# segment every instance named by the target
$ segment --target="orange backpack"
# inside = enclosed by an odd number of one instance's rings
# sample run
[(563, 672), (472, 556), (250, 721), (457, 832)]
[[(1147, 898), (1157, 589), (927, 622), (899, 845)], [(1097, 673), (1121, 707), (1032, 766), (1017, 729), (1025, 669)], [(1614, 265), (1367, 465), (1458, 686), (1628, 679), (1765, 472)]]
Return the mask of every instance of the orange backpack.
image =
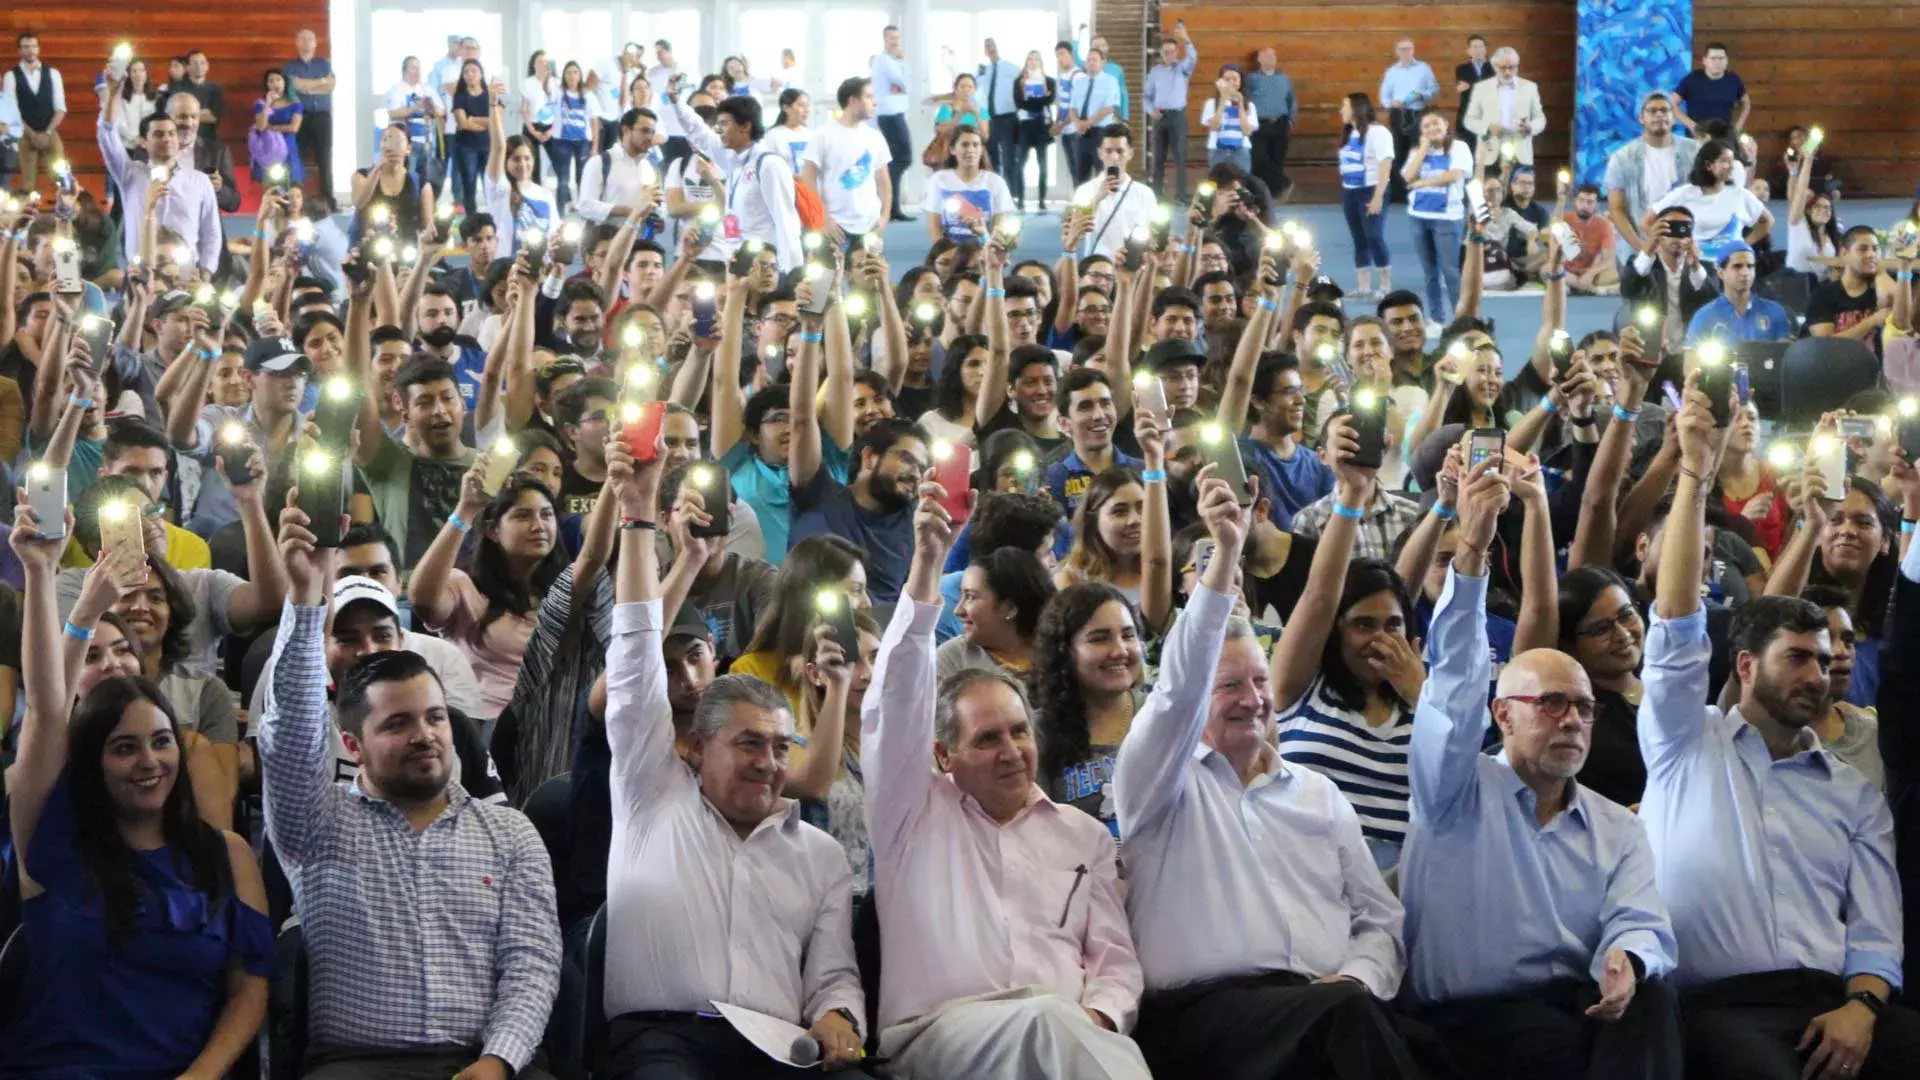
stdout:
[[(801, 181), (797, 175), (793, 175), (793, 181), (795, 209), (803, 231), (823, 231), (828, 220), (824, 203), (818, 193), (812, 186)], [(787, 160), (778, 151), (768, 151), (755, 160), (755, 171), (763, 171), (764, 161), (771, 157)]]

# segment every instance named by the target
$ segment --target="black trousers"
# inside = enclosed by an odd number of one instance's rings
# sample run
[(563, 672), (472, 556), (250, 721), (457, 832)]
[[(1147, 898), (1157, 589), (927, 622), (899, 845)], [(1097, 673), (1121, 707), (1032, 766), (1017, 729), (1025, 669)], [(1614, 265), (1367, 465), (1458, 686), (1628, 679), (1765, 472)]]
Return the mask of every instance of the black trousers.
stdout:
[(1012, 174), (1018, 139), (1019, 118), (1017, 113), (993, 114), (989, 118), (987, 145), (991, 166), (1007, 183), (1013, 196), (1017, 199), (1023, 196), (1021, 179)]
[(893, 217), (897, 220), (905, 217), (902, 211), (902, 177), (916, 160), (906, 116), (902, 114), (880, 115), (876, 119), (878, 128), (887, 142), (892, 159), (888, 166), (894, 199)]
[(1407, 202), (1407, 188), (1401, 172), (1410, 149), (1419, 142), (1419, 123), (1421, 112), (1403, 108), (1389, 110), (1388, 125), (1394, 142), (1394, 167), (1391, 174), (1389, 199), (1395, 202)]
[(1641, 983), (1621, 1020), (1601, 1023), (1584, 1015), (1599, 997), (1597, 984), (1566, 978), (1511, 996), (1470, 998), (1430, 1005), (1416, 1014), (1444, 1040), (1464, 1075), (1489, 1080), (1680, 1080), (1684, 1072), (1677, 995), (1664, 981), (1652, 980)]
[(313, 160), (318, 176), (316, 189), (319, 193), (331, 195), (333, 182), (332, 163), (332, 135), (331, 112), (304, 112), (300, 130), (296, 136), (296, 143), (300, 151)]
[(1262, 117), (1262, 124), (1251, 136), (1252, 173), (1265, 183), (1276, 198), (1282, 195), (1288, 182), (1285, 173), (1285, 160), (1289, 145), (1290, 127), (1284, 120), (1268, 121)]
[(1212, 1080), (1391, 1080), (1424, 1076), (1386, 1004), (1372, 997), (1365, 987), (1347, 980), (1318, 984), (1288, 971), (1214, 980), (1144, 996), (1133, 1035), (1154, 1075), (1161, 1077), (1206, 1077)]
[[(1688, 990), (1680, 998), (1685, 1037), (1687, 1074), (1690, 1080), (1799, 1080), (1807, 1056), (1795, 1049), (1813, 1017), (1834, 1010), (1845, 1003), (1845, 983), (1839, 976), (1826, 972), (1796, 969), (1737, 976)], [(1911, 1080), (1920, 1075), (1920, 1013), (1904, 1005), (1888, 1005), (1876, 1022), (1867, 1061), (1857, 1076), (1862, 1080)]]
[(1166, 198), (1168, 189), (1164, 186), (1167, 167), (1171, 163), (1174, 175), (1174, 201), (1183, 204), (1187, 202), (1187, 120), (1184, 110), (1170, 110), (1162, 111), (1158, 120), (1152, 123), (1150, 137), (1150, 184), (1158, 197)]
[(774, 1062), (721, 1019), (691, 1016), (669, 1017), (658, 1014), (634, 1013), (617, 1017), (611, 1021), (606, 1052), (600, 1065), (592, 1071), (597, 1080), (789, 1080), (797, 1074), (793, 1068)]
[[(317, 1047), (309, 1049), (304, 1063), (303, 1080), (442, 1080), (457, 1073), (478, 1059), (478, 1049), (432, 1047), (409, 1051), (388, 1052)], [(516, 1080), (552, 1080), (551, 1074), (540, 1068), (537, 1058), (515, 1074)]]

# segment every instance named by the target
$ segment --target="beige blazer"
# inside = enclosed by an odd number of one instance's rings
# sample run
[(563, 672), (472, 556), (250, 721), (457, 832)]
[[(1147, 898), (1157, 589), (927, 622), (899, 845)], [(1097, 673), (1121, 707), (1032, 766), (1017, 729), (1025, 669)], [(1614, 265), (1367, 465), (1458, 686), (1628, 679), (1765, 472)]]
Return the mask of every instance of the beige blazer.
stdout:
[[(1532, 141), (1546, 129), (1547, 122), (1542, 106), (1537, 84), (1525, 78), (1516, 77), (1514, 109), (1512, 126), (1516, 129), (1525, 121), (1529, 132), (1527, 136), (1509, 136), (1516, 145), (1516, 160), (1521, 164), (1532, 165), (1534, 161)], [(1486, 137), (1491, 130), (1500, 125), (1500, 103), (1496, 76), (1475, 84), (1470, 92), (1464, 123), (1465, 128), (1478, 137)]]

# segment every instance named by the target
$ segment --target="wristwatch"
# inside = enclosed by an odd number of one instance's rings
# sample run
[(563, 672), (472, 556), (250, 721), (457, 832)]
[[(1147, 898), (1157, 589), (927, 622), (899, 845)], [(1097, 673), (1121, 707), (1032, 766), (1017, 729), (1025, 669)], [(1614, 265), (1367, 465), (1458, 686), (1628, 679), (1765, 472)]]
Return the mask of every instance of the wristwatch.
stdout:
[(1880, 1016), (1886, 1002), (1877, 995), (1867, 990), (1851, 992), (1847, 997), (1848, 1002), (1859, 1002), (1865, 1006), (1876, 1019)]

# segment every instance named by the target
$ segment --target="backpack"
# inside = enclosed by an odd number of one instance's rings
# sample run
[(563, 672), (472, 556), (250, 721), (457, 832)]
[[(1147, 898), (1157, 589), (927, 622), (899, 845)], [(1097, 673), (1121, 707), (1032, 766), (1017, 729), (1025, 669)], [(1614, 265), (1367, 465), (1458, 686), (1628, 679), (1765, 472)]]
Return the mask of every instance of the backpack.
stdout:
[[(794, 206), (803, 231), (822, 231), (826, 226), (828, 219), (824, 203), (816, 190), (796, 175), (792, 180), (794, 191)], [(762, 169), (764, 161), (771, 157), (786, 160), (778, 151), (769, 151), (756, 158), (754, 165), (756, 171)]]

